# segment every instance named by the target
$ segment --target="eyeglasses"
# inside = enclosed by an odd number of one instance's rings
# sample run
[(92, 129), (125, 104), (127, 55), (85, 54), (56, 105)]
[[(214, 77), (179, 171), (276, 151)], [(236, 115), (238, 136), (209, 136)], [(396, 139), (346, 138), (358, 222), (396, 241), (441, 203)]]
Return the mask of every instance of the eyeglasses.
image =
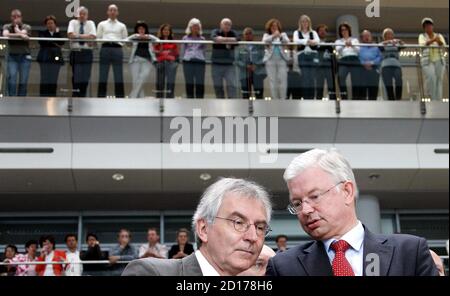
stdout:
[(225, 220), (232, 222), (234, 227), (236, 231), (243, 233), (248, 231), (250, 227), (250, 226), (254, 225), (258, 236), (267, 236), (272, 229), (271, 230), (270, 226), (263, 222), (254, 224), (246, 223), (241, 219), (237, 218), (238, 219), (232, 219), (220, 217), (219, 218), (218, 216), (214, 218)]
[(322, 193), (318, 193), (318, 194), (303, 198), (303, 200), (296, 200), (289, 204), (287, 208), (290, 214), (295, 215), (296, 215), (302, 210), (304, 202), (312, 206), (319, 204), (322, 199), (321, 197), (323, 197), (333, 189), (339, 185), (344, 183), (347, 181), (341, 181)]

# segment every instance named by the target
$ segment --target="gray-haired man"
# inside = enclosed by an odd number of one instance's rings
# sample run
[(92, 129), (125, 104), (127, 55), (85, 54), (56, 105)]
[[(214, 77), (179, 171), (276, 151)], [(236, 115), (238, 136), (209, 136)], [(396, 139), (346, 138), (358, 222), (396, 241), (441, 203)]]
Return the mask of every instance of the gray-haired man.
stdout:
[(398, 234), (394, 235), (381, 235), (372, 233), (358, 220), (355, 207), (358, 191), (354, 175), (348, 161), (336, 149), (324, 150), (315, 149), (302, 154), (293, 160), (284, 173), (284, 178), (289, 189), (290, 199), (289, 212), (297, 216), (303, 228), (314, 240), (276, 255), (269, 263), (266, 274), (274, 276), (323, 276), (327, 275), (344, 276), (365, 275), (400, 276), (437, 275), (437, 270), (434, 265), (425, 239), (409, 235)]
[(236, 275), (254, 266), (264, 244), (265, 237), (270, 230), (269, 224), (271, 216), (272, 207), (268, 193), (260, 186), (252, 182), (240, 179), (224, 178), (208, 187), (201, 199), (193, 218), (193, 226), (199, 248), (195, 253), (180, 260), (174, 259), (161, 259), (149, 258), (137, 260), (130, 263), (122, 274), (126, 276), (148, 276), (152, 275), (171, 276), (217, 276), (222, 275), (227, 276)]

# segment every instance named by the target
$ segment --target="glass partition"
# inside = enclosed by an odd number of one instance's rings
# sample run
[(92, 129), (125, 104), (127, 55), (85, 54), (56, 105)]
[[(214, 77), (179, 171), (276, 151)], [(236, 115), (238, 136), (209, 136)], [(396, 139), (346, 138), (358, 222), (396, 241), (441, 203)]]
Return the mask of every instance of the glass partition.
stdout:
[[(1, 37), (0, 42), (0, 96), (59, 97), (151, 98), (174, 98), (178, 99), (195, 98), (232, 98), (273, 100), (278, 99), (302, 99), (331, 100), (336, 99), (369, 100), (404, 100), (435, 99), (428, 83), (430, 75), (422, 62), (429, 48), (405, 44), (394, 46), (378, 44), (360, 44), (359, 56), (350, 54), (334, 43), (322, 43), (317, 47), (305, 48), (289, 43), (242, 42), (215, 44), (211, 41), (185, 40), (125, 40), (119, 44), (97, 40), (89, 42), (50, 38), (32, 38), (28, 43), (31, 54), (18, 64), (10, 54), (11, 40)], [(440, 99), (448, 99), (448, 47), (431, 49), (440, 51), (443, 73)], [(377, 58), (372, 61), (365, 59), (363, 52), (376, 52)]]

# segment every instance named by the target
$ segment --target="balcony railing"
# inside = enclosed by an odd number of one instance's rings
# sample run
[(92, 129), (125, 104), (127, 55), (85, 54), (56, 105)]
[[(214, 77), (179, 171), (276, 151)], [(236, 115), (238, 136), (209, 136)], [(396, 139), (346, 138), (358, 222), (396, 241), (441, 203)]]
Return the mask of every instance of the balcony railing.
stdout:
[[(23, 56), (23, 61), (16, 61), (10, 43), (15, 39), (0, 37), (0, 96), (57, 97), (152, 98), (234, 98), (271, 100), (278, 99), (308, 99), (325, 100), (342, 99), (365, 100), (417, 100), (428, 101), (436, 98), (428, 82), (428, 75), (420, 63), (426, 50), (437, 50), (442, 58), (444, 73), (438, 99), (448, 101), (448, 46), (422, 46), (414, 44), (403, 44), (390, 56), (384, 53), (385, 46), (378, 44), (358, 44), (360, 48), (379, 47), (381, 58), (375, 65), (363, 67), (357, 55), (347, 60), (340, 55), (335, 43), (320, 43), (318, 47), (300, 51), (299, 45), (294, 43), (236, 42), (230, 43), (216, 43), (211, 41), (157, 40), (121, 40), (111, 44), (109, 40), (89, 40), (58, 38), (30, 38), (25, 42), (31, 53)], [(145, 42), (149, 43), (152, 52), (141, 51), (136, 55), (136, 47)], [(204, 48), (194, 54), (185, 48), (201, 44)], [(80, 43), (89, 45), (89, 53), (73, 46)], [(271, 55), (274, 48), (277, 61)], [(116, 47), (119, 42), (122, 47), (118, 51)], [(50, 43), (58, 47), (48, 48)], [(190, 57), (201, 57), (194, 60)], [(390, 58), (391, 63), (385, 61)]]

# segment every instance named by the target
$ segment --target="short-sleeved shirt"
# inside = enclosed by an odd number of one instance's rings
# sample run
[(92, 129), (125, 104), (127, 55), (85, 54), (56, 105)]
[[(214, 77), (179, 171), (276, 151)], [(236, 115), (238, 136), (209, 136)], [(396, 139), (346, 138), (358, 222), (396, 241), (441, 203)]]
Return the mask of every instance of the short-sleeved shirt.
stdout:
[[(68, 27), (67, 34), (72, 33), (79, 35), (80, 33), (80, 21), (75, 19), (70, 21)], [(92, 35), (96, 36), (96, 27), (94, 22), (90, 20), (87, 20), (84, 26), (84, 34)], [(92, 44), (90, 42), (86, 42), (82, 44), (78, 42), (71, 42), (71, 48), (74, 49), (87, 49), (92, 48)]]
[[(236, 45), (224, 44), (214, 44), (212, 54), (212, 62), (218, 64), (233, 64), (235, 59), (235, 49)], [(238, 34), (233, 30), (227, 33), (226, 33), (219, 29), (212, 30), (211, 38), (213, 40), (217, 37), (222, 36), (220, 37), (235, 38), (238, 40)]]
[[(9, 54), (21, 54), (28, 55), (30, 54), (29, 41), (25, 40), (10, 40), (8, 41), (9, 49)], [(26, 30), (28, 36), (31, 36), (31, 26), (26, 24), (21, 24), (19, 27), (20, 30)], [(15, 33), (14, 27), (11, 23), (9, 24), (5, 24), (3, 27), (3, 31), (8, 31), (11, 33)]]

